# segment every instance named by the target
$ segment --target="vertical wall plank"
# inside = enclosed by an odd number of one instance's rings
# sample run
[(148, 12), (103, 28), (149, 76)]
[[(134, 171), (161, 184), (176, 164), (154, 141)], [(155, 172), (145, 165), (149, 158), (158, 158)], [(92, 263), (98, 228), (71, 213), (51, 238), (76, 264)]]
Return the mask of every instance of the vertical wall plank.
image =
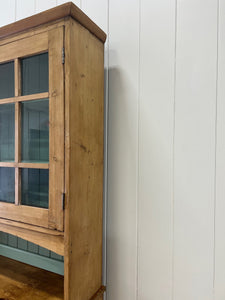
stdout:
[(35, 12), (35, 0), (16, 0), (16, 20), (17, 20), (28, 17), (34, 14)]
[(86, 15), (87, 14), (103, 31), (105, 31), (107, 34), (108, 26), (108, 0), (82, 0), (82, 9)]
[(197, 0), (179, 1), (177, 9), (177, 56), (176, 81), (175, 160), (175, 193), (174, 216), (174, 300), (193, 300), (213, 300), (213, 266), (214, 244), (214, 207), (215, 153), (215, 123), (216, 101), (217, 47), (217, 1), (211, 0)]
[(170, 300), (172, 293), (172, 203), (173, 181), (173, 133), (174, 111), (174, 68), (175, 46), (175, 0), (157, 0), (153, 1), (143, 0), (141, 3), (141, 8), (140, 81), (140, 106), (139, 169), (139, 246), (138, 292), (138, 300), (154, 299), (161, 300)]
[[(79, 7), (81, 7), (81, 4), (82, 0), (74, 0), (70, 1), (72, 2)], [(57, 5), (60, 5), (64, 3), (68, 2), (68, 0), (57, 0)]]
[(36, 8), (36, 13), (38, 13), (45, 10), (52, 8), (55, 6), (56, 6), (57, 2), (57, 0), (36, 0), (36, 5), (35, 10)]
[(15, 1), (17, 0), (9, 0), (7, 1), (2, 1), (2, 3), (0, 5), (0, 27), (8, 24), (15, 21)]
[(225, 1), (219, 1), (218, 32), (218, 86), (217, 84), (218, 91), (217, 114), (217, 133), (216, 172), (216, 208), (215, 217), (216, 215), (215, 224), (215, 284), (214, 288), (215, 292), (215, 300), (225, 300), (225, 100), (224, 102), (225, 96), (225, 46)]
[(108, 228), (107, 283), (107, 300), (122, 300), (127, 299), (132, 300), (136, 300), (136, 272), (137, 242), (136, 238), (137, 224), (136, 216), (137, 186), (138, 127), (138, 67), (139, 49), (138, 45), (139, 39), (139, 1), (119, 0), (114, 0), (109, 2), (109, 26), (110, 30), (109, 41), (109, 119), (108, 158)]

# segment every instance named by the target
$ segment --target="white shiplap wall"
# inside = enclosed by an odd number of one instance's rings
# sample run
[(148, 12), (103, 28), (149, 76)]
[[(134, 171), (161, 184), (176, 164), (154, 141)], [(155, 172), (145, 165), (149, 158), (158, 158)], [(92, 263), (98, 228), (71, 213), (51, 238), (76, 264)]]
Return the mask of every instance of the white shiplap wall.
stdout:
[[(107, 32), (105, 63), (106, 133), (105, 139), (108, 146), (105, 169), (109, 175), (105, 183), (105, 194), (109, 197), (104, 209), (107, 214), (107, 253), (104, 257), (104, 279), (107, 274), (107, 300), (225, 300), (225, 102), (225, 0), (76, 0), (75, 3), (80, 7), (99, 25)], [(13, 21), (65, 2), (52, 0), (0, 0), (0, 25), (4, 25)]]

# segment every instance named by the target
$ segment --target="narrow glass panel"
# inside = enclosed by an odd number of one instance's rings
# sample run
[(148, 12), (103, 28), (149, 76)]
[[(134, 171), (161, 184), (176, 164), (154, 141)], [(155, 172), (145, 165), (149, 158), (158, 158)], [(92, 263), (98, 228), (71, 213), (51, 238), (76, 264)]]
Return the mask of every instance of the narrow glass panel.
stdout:
[(14, 203), (15, 199), (15, 169), (13, 168), (9, 168), (1, 167), (0, 170), (0, 201), (3, 202)]
[(21, 197), (21, 201), (22, 205), (34, 206), (35, 207), (48, 208), (48, 202), (49, 180), (49, 171), (45, 169), (21, 169), (21, 186), (22, 190)]
[(0, 99), (12, 97), (14, 97), (14, 62), (10, 62), (8, 63), (0, 64)]
[(1, 104), (0, 107), (0, 161), (4, 162), (7, 161), (14, 161), (15, 151), (15, 121), (15, 105), (13, 104)]
[(48, 76), (49, 73), (48, 68), (48, 53), (43, 53), (45, 54), (41, 54), (21, 59), (21, 64), (22, 86), (22, 95), (26, 95), (45, 92), (48, 92), (49, 81)]
[(49, 162), (49, 102), (47, 98), (43, 100), (27, 101), (21, 103), (21, 110), (22, 126), (21, 130), (22, 144), (22, 155), (21, 153), (22, 162)]

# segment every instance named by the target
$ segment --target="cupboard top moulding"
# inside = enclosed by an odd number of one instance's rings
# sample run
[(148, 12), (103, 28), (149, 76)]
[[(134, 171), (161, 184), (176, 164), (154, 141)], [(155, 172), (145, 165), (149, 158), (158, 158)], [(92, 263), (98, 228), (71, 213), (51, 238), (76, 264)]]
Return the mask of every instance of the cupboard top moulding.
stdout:
[[(97, 291), (101, 283), (102, 225), (103, 169), (104, 56), (104, 43), (107, 35), (77, 7), (70, 2), (46, 11), (0, 28), (0, 230), (27, 240), (64, 256), (65, 262), (65, 299), (81, 299), (75, 297), (76, 293), (92, 295)], [(85, 285), (89, 275), (93, 277), (92, 286)], [(73, 278), (77, 278), (74, 285)]]
[(106, 39), (106, 34), (86, 15), (75, 5), (71, 2), (69, 2), (64, 4), (45, 11), (27, 18), (18, 21), (0, 28), (0, 39), (32, 29), (39, 26), (47, 24), (51, 22), (57, 21), (64, 18), (69, 17), (73, 18), (75, 20), (88, 30), (104, 43)]

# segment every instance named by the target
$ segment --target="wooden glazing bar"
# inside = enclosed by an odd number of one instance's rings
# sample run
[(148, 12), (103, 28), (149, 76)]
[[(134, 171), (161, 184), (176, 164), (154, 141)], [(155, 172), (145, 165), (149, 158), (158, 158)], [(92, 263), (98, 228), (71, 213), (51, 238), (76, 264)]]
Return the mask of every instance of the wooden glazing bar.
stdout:
[(0, 167), (5, 167), (22, 168), (26, 168), (43, 169), (49, 169), (49, 164), (47, 163), (25, 163), (19, 162), (21, 163), (15, 162), (0, 162)]
[(49, 169), (49, 164), (47, 163), (18, 163), (19, 168), (27, 168), (42, 169)]
[(20, 111), (20, 105), (19, 103), (15, 103), (15, 161), (17, 164), (20, 160), (21, 156), (21, 128)]
[(21, 201), (21, 181), (20, 170), (19, 168), (15, 168), (15, 205), (20, 205)]
[(47, 92), (45, 92), (43, 93), (34, 94), (30, 95), (20, 96), (8, 98), (0, 99), (0, 104), (15, 103), (20, 102), (33, 100), (37, 100), (42, 99), (49, 98), (49, 93)]
[(20, 65), (20, 61), (17, 57), (14, 61), (14, 69), (15, 85), (15, 97), (17, 97), (21, 95), (21, 76)]
[(0, 162), (0, 167), (13, 167), (14, 168), (18, 166), (18, 163), (12, 162)]

